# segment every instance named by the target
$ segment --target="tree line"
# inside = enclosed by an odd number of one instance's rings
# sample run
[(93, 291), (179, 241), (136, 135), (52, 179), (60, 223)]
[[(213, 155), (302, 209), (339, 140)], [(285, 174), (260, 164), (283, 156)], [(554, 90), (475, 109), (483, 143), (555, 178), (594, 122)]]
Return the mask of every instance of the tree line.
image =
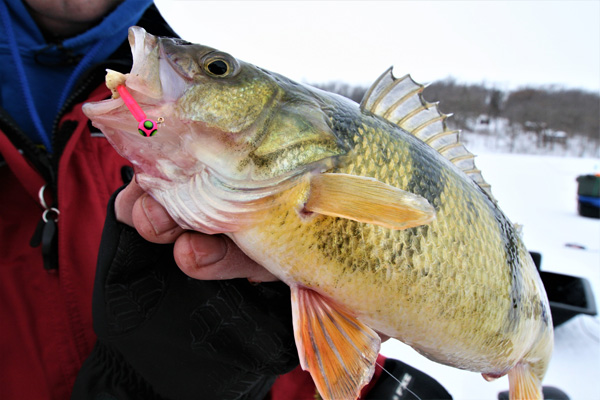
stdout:
[[(439, 102), (441, 112), (454, 114), (447, 122), (452, 128), (470, 131), (482, 120), (505, 119), (509, 132), (487, 132), (491, 134), (507, 134), (513, 138), (518, 135), (526, 133), (535, 135), (537, 147), (547, 146), (549, 141), (565, 141), (578, 137), (598, 149), (600, 145), (600, 94), (577, 89), (568, 89), (555, 86), (525, 87), (510, 91), (505, 91), (482, 84), (474, 84), (460, 83), (451, 77), (428, 85), (422, 94), (428, 102)], [(333, 82), (314, 86), (325, 90), (338, 93), (359, 103), (368, 88), (354, 86), (343, 83)]]

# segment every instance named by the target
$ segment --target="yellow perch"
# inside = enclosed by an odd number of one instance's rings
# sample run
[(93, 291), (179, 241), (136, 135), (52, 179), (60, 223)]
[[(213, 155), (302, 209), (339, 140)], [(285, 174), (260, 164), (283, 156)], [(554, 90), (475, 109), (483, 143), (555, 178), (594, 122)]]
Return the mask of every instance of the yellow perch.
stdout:
[(553, 329), (548, 301), (538, 273), (516, 229), (498, 207), (474, 162), (455, 132), (447, 130), (444, 115), (420, 96), (423, 88), (408, 76), (398, 79), (388, 70), (375, 82), (360, 105), (339, 96), (302, 85), (211, 48), (177, 39), (155, 37), (134, 26), (129, 33), (135, 63), (129, 75), (110, 72), (106, 79), (110, 90), (123, 83), (149, 118), (163, 118), (158, 131), (151, 138), (137, 134), (137, 124), (120, 97), (84, 106), (85, 112), (119, 152), (134, 164), (138, 183), (160, 202), (182, 227), (208, 233), (226, 233), (248, 254), (291, 287), (296, 343), (303, 368), (309, 370), (324, 399), (352, 399), (371, 378), (381, 341), (377, 332), (403, 341), (431, 360), (458, 368), (481, 372), (487, 380), (509, 374), (511, 399), (542, 398), (541, 383), (553, 349)]

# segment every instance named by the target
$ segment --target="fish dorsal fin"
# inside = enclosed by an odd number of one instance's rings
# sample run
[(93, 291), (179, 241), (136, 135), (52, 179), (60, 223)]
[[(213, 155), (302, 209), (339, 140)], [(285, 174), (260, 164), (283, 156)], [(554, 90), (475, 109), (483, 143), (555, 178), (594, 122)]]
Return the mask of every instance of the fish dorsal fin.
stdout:
[(401, 78), (394, 77), (391, 66), (376, 81), (366, 93), (360, 105), (361, 109), (371, 112), (397, 125), (433, 148), (458, 167), (493, 198), (489, 184), (483, 178), (480, 170), (475, 167), (474, 157), (459, 140), (459, 131), (448, 129), (445, 120), (452, 114), (444, 114), (439, 111), (437, 103), (429, 103), (421, 96), (425, 86), (414, 81), (410, 75), (406, 75)]

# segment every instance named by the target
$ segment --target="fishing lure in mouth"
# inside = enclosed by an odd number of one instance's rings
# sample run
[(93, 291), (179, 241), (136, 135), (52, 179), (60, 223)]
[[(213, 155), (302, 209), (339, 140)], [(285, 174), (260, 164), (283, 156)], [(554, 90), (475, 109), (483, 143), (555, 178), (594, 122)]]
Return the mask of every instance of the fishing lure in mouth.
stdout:
[(116, 89), (127, 107), (134, 117), (138, 122), (138, 132), (143, 136), (149, 137), (154, 136), (158, 129), (159, 124), (163, 122), (163, 118), (158, 118), (158, 122), (146, 117), (145, 113), (131, 95), (123, 84), (116, 86)]

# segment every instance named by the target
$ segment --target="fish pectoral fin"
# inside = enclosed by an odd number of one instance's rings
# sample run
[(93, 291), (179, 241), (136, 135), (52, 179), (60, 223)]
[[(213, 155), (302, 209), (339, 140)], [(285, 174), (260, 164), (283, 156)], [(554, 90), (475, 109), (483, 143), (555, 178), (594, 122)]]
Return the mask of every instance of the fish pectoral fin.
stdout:
[(330, 173), (323, 173), (311, 177), (309, 196), (305, 206), (306, 210), (326, 215), (350, 219), (355, 221), (374, 224), (391, 229), (400, 230), (427, 224), (435, 219), (435, 210), (425, 198), (389, 185), (372, 178), (346, 174)]
[(530, 364), (521, 362), (519, 363), (508, 372), (509, 384), (509, 398), (512, 400), (542, 400), (543, 398), (542, 387), (540, 379), (535, 375)]
[(293, 285), (291, 289), (295, 339), (302, 368), (309, 371), (317, 388), (323, 399), (355, 399), (359, 396), (361, 388), (371, 381), (381, 342), (380, 338), (375, 332), (330, 300), (315, 291)]

